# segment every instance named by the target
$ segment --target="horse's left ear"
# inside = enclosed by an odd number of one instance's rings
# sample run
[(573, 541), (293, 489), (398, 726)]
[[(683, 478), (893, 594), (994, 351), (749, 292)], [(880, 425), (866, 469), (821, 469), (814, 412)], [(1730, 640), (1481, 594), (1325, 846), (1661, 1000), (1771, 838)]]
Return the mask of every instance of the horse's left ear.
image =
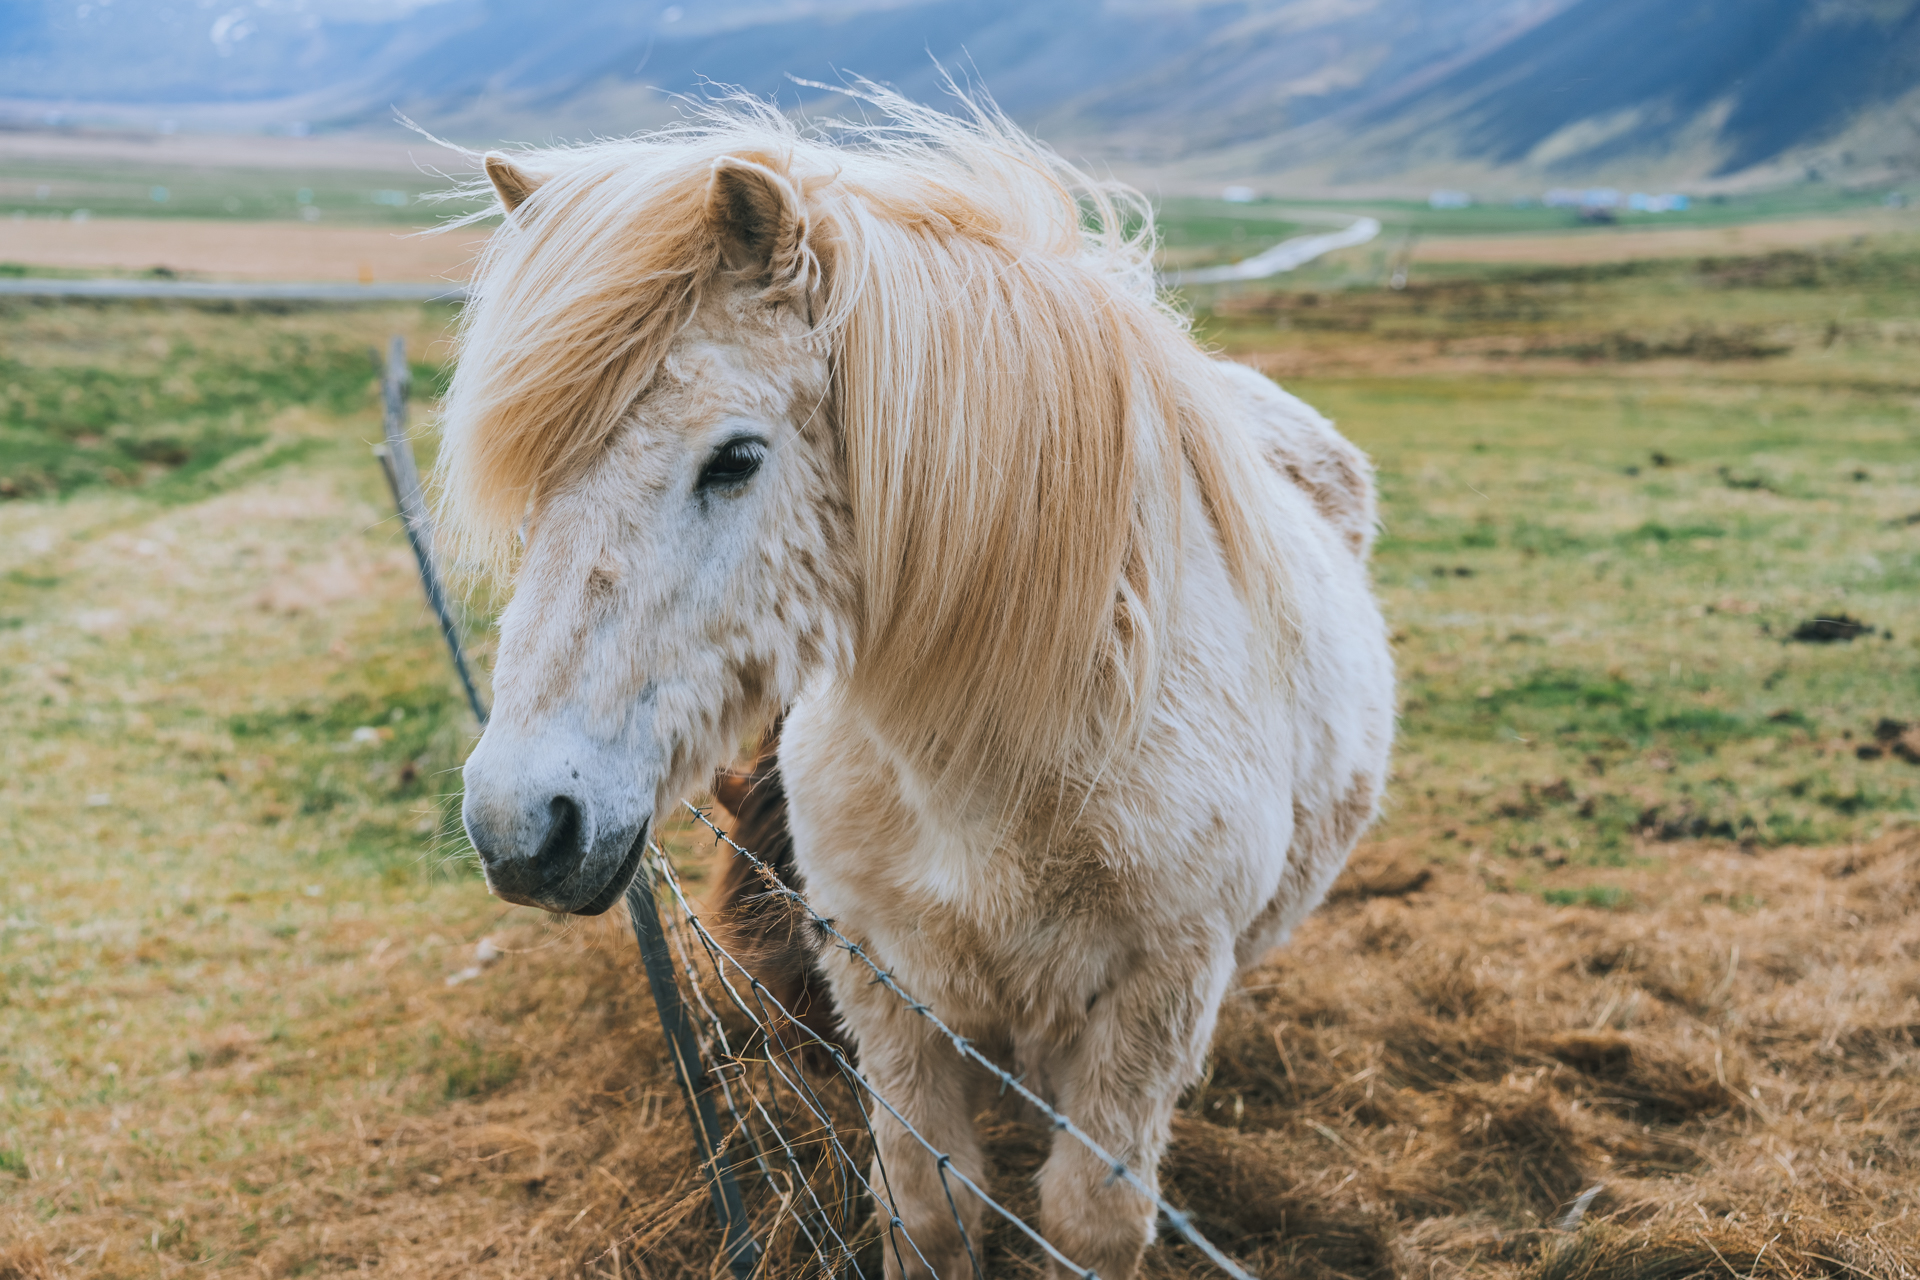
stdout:
[(800, 192), (790, 179), (763, 165), (737, 157), (723, 156), (713, 162), (707, 201), (707, 217), (720, 242), (723, 259), (727, 268), (765, 278), (773, 289), (811, 290), (818, 267), (807, 244), (808, 218)]
[(503, 156), (496, 153), (486, 155), (484, 162), (485, 171), (498, 196), (505, 211), (511, 214), (534, 192), (544, 179), (519, 167)]

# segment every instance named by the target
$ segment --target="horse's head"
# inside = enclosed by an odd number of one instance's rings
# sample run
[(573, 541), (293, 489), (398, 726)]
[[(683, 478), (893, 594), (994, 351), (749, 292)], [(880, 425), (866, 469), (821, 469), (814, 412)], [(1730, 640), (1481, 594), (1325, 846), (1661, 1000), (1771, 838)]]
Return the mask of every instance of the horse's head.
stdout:
[(556, 174), (542, 182), (495, 158), (488, 169), (509, 218), (480, 263), (446, 415), (441, 507), (455, 541), (494, 550), (526, 521), (517, 592), (502, 621), (494, 719), (466, 767), (466, 825), (501, 896), (558, 910), (603, 911), (627, 885), (653, 811), (699, 784), (761, 722), (817, 687), (886, 743), (901, 767), (984, 809), (1065, 767), (1099, 771), (1144, 730), (1162, 665), (1159, 645), (1177, 595), (1191, 476), (1241, 586), (1282, 654), (1289, 644), (1281, 540), (1252, 440), (1210, 425), (1231, 420), (1221, 378), (1154, 300), (1149, 217), (1078, 174), (989, 114), (972, 123), (883, 94), (900, 127), (872, 125), (857, 146), (807, 138), (769, 108), (732, 107), (689, 129), (547, 153)]
[[(804, 200), (786, 176), (757, 163), (727, 157), (712, 164), (692, 211), (706, 223), (679, 242), (708, 261), (678, 264), (690, 285), (659, 304), (682, 307), (631, 384), (595, 393), (615, 405), (574, 402), (571, 414), (604, 413), (607, 425), (588, 448), (546, 466), (530, 493), (515, 593), (501, 620), (492, 719), (464, 769), (466, 829), (498, 896), (553, 911), (596, 915), (620, 898), (638, 866), (656, 809), (698, 785), (752, 729), (794, 698), (803, 679), (842, 652), (851, 555), (842, 470), (828, 420), (829, 363), (810, 322), (820, 268), (808, 244)], [(488, 170), (522, 237), (547, 236), (530, 254), (563, 259), (519, 267), (567, 288), (582, 273), (614, 274), (590, 255), (620, 252), (563, 227), (580, 190), (553, 192), (496, 157)], [(490, 394), (486, 350), (513, 346), (516, 323), (526, 344), (551, 344), (555, 322), (484, 312), (469, 319), (469, 342), (449, 404), (452, 501), (486, 469), (455, 418)], [(511, 284), (478, 307), (542, 307)], [(531, 422), (529, 430), (565, 432), (573, 423)], [(629, 280), (652, 264), (621, 267)], [(632, 358), (630, 343), (605, 361)]]

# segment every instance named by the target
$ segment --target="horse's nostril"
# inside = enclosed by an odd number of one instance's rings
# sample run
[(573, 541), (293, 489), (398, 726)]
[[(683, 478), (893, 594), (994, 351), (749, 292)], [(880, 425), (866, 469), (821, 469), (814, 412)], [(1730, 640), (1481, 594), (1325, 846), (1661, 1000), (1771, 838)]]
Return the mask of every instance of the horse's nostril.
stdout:
[(466, 827), (481, 858), (489, 889), (507, 901), (549, 910), (594, 915), (609, 909), (625, 890), (642, 857), (649, 814), (632, 815), (618, 803), (584, 790), (577, 792), (564, 781), (551, 778), (519, 792), (510, 787), (486, 787), (484, 774), (477, 783), (470, 779), (463, 810)]
[(556, 796), (550, 802), (551, 822), (535, 858), (536, 864), (547, 865), (550, 859), (560, 858), (570, 862), (584, 854), (582, 843), (583, 826), (579, 806), (568, 796)]

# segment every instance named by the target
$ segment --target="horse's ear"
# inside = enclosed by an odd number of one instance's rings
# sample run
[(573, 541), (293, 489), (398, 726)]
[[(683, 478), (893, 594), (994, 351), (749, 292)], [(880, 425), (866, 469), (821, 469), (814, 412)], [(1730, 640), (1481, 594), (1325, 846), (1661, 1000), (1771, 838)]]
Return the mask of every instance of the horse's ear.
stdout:
[(507, 213), (512, 213), (532, 194), (545, 178), (531, 174), (517, 166), (502, 155), (490, 154), (485, 157), (484, 165), (486, 173)]
[(707, 218), (720, 242), (724, 264), (730, 269), (765, 277), (774, 288), (811, 287), (813, 270), (812, 255), (807, 246), (808, 218), (798, 189), (788, 178), (763, 165), (737, 157), (723, 156), (713, 162), (707, 201)]

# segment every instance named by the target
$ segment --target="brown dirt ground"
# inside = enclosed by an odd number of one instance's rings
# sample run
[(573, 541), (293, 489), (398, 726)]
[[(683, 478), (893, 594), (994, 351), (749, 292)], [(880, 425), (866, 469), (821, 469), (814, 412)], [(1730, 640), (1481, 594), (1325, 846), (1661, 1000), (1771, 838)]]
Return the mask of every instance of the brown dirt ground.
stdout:
[(487, 231), (466, 230), (436, 235), (419, 235), (386, 228), (336, 227), (288, 222), (92, 218), (84, 222), (43, 219), (0, 220), (0, 260), (44, 268), (141, 272), (161, 265), (179, 274), (218, 279), (380, 282), (457, 280), (463, 278)]
[(1868, 216), (1818, 218), (1717, 227), (1583, 231), (1557, 235), (1466, 236), (1425, 238), (1415, 245), (1414, 261), (1458, 263), (1532, 263), (1574, 265), (1620, 262), (1645, 259), (1750, 254), (1811, 246), (1888, 229), (1889, 218)]

